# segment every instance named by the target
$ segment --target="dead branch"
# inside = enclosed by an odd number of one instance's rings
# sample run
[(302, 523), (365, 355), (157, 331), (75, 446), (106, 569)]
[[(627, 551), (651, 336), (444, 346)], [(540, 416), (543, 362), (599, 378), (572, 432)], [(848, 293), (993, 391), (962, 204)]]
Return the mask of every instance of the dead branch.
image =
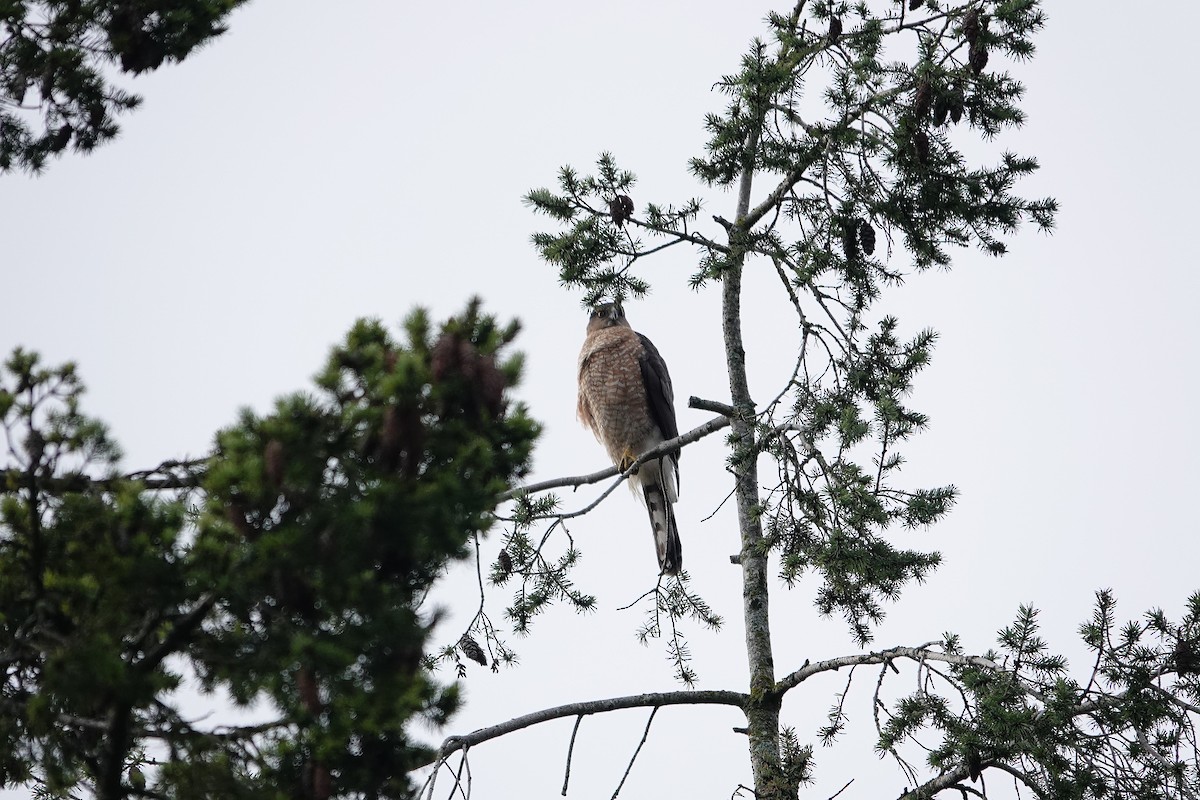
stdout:
[(678, 705), (726, 705), (744, 709), (750, 699), (748, 694), (722, 690), (704, 690), (651, 693), (575, 703), (544, 709), (463, 735), (447, 737), (441, 746), (438, 760), (422, 766), (427, 766), (443, 761), (453, 753), (534, 725), (564, 717), (583, 716), (626, 709)]
[(775, 686), (776, 692), (783, 694), (814, 675), (828, 671), (835, 671), (843, 667), (870, 664), (885, 664), (897, 658), (906, 658), (919, 662), (923, 660), (936, 661), (965, 666), (974, 666), (1001, 672), (1004, 668), (996, 662), (980, 656), (960, 656), (929, 649), (931, 644), (918, 647), (895, 647), (880, 651), (839, 657), (818, 662), (808, 663), (778, 681)]

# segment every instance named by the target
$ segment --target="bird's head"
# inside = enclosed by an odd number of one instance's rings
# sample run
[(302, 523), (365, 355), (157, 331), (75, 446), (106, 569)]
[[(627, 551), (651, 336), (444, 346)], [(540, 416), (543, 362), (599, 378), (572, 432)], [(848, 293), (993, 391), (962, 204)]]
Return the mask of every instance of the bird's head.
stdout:
[(605, 328), (619, 326), (630, 327), (627, 321), (621, 304), (617, 302), (610, 302), (601, 304), (593, 307), (590, 316), (587, 328), (588, 333)]

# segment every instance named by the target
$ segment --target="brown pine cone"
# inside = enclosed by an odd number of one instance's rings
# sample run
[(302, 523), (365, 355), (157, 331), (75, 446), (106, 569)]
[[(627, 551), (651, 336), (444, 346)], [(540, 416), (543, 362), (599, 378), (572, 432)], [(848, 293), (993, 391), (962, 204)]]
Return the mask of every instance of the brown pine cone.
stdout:
[(459, 650), (469, 659), (483, 666), (487, 666), (487, 659), (480, 645), (468, 634), (463, 634), (458, 643)]
[(974, 45), (982, 29), (979, 12), (977, 8), (971, 8), (964, 16), (961, 28), (962, 34), (971, 45)]
[(969, 64), (971, 68), (976, 75), (980, 74), (986, 66), (988, 62), (988, 51), (986, 46), (982, 40), (977, 39), (971, 44), (969, 52)]
[(858, 256), (858, 243), (855, 234), (855, 225), (853, 221), (842, 222), (841, 229), (841, 242), (843, 251), (845, 258), (848, 262), (852, 262), (856, 260)]
[(928, 162), (930, 153), (930, 143), (929, 138), (924, 130), (919, 129), (913, 133), (911, 140), (914, 151), (918, 161), (923, 165)]
[(859, 220), (858, 227), (858, 237), (863, 252), (867, 255), (873, 254), (876, 243), (876, 230), (865, 220)]
[(917, 119), (923, 119), (929, 113), (933, 98), (933, 92), (931, 84), (927, 78), (923, 78), (919, 83), (914, 94), (913, 105), (913, 112)]
[(830, 20), (827, 38), (830, 44), (835, 44), (841, 36), (843, 29), (843, 24), (841, 18), (834, 16)]
[(933, 104), (933, 124), (940, 127), (946, 124), (951, 108), (951, 99), (949, 95), (945, 94), (939, 94)]
[(622, 194), (615, 196), (613, 200), (609, 202), (609, 211), (614, 223), (619, 227), (623, 227), (626, 221), (630, 219), (635, 209), (632, 199), (627, 195)]

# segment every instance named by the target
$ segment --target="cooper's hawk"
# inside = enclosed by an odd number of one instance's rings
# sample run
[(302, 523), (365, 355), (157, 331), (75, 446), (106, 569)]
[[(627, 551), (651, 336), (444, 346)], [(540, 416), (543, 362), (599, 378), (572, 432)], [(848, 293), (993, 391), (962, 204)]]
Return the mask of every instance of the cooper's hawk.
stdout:
[[(624, 471), (642, 453), (678, 435), (673, 399), (673, 389), (666, 365), (656, 347), (644, 336), (632, 330), (619, 303), (607, 303), (594, 308), (587, 326), (587, 333), (578, 361), (578, 416), (604, 446), (615, 464)], [(681, 545), (672, 506), (678, 499), (678, 451), (643, 464), (628, 479), (631, 488), (645, 502), (649, 515), (661, 572), (674, 575), (682, 568)]]

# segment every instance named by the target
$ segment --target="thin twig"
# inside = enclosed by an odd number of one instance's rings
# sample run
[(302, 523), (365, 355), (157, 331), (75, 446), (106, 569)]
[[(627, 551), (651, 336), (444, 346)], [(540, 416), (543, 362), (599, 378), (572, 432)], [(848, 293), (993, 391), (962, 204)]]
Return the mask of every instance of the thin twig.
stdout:
[(647, 722), (640, 741), (631, 758), (623, 776), (618, 786), (612, 795), (611, 800), (616, 800), (629, 775), (633, 765), (640, 751), (646, 742), (651, 725), (659, 707), (655, 706), (652, 710)]
[(566, 760), (563, 785), (561, 792), (562, 796), (567, 797), (573, 751), (577, 734), (581, 724), (584, 715), (580, 714), (576, 719), (571, 736)]
[(828, 800), (833, 800), (844, 792), (854, 781), (854, 779), (850, 779), (845, 785), (831, 796)]
[(448, 800), (454, 796), (456, 790), (460, 792), (463, 796), (464, 800), (469, 800), (469, 793), (462, 790), (462, 775), (465, 767), (467, 767), (468, 779), (468, 789), (470, 784), (470, 776), (468, 764), (468, 748), (464, 748), (461, 754), (460, 764), (458, 769), (455, 774), (455, 783), (447, 797)]

